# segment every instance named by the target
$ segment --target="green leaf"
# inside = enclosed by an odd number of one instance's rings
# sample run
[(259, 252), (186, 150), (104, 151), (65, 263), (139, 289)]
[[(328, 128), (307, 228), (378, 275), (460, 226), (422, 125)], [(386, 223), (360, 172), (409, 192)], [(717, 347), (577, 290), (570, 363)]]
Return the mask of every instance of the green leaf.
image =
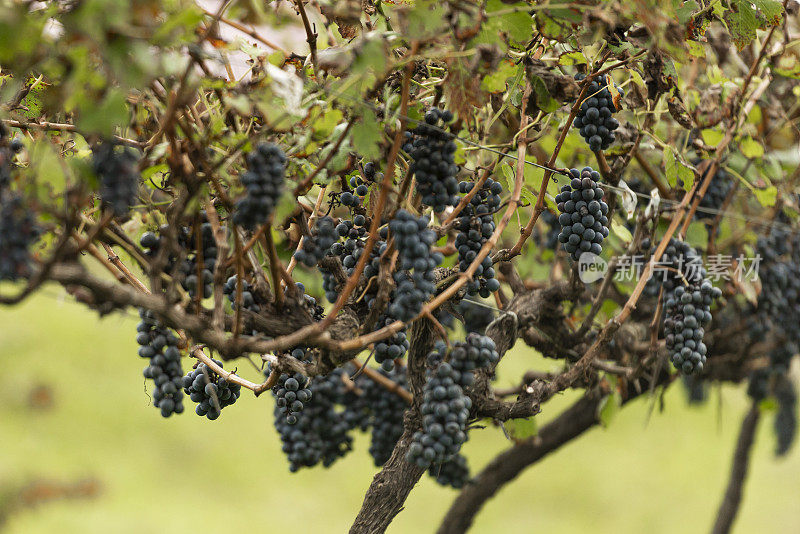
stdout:
[(523, 441), (538, 434), (538, 426), (533, 416), (528, 418), (521, 418), (511, 419), (503, 423), (503, 427), (509, 439), (516, 442)]
[(774, 206), (776, 201), (777, 195), (777, 190), (775, 186), (769, 186), (764, 189), (754, 189), (754, 193), (758, 201), (761, 205), (765, 207), (769, 207)]
[(552, 98), (543, 80), (537, 76), (531, 76), (531, 83), (533, 90), (533, 94), (537, 107), (547, 113), (555, 111), (560, 108), (559, 102)]
[(335, 127), (341, 123), (343, 116), (342, 110), (334, 109), (329, 109), (316, 119), (312, 125), (315, 139), (324, 139), (329, 138)]
[(777, 0), (730, 0), (730, 8), (724, 13), (723, 17), (736, 47), (741, 50), (756, 38), (756, 30), (771, 27), (780, 23), (782, 19), (782, 4)]
[(128, 113), (125, 96), (121, 90), (114, 88), (109, 90), (104, 99), (98, 104), (87, 99), (81, 100), (76, 124), (79, 130), (88, 133), (95, 133), (106, 136), (111, 135), (116, 127), (124, 125), (128, 120)]
[(481, 88), (485, 91), (493, 93), (501, 92), (505, 91), (507, 80), (515, 76), (520, 68), (519, 66), (510, 61), (502, 61), (497, 70), (484, 78), (481, 84)]
[(628, 229), (616, 219), (612, 217), (611, 224), (611, 229), (614, 234), (619, 237), (622, 241), (626, 243), (630, 243), (633, 239), (632, 235)]
[(665, 147), (663, 151), (663, 157), (665, 165), (665, 172), (668, 183), (672, 187), (676, 187), (678, 176), (676, 165), (676, 160), (674, 152), (671, 148)]
[(693, 171), (688, 167), (679, 161), (677, 161), (676, 165), (678, 173), (678, 182), (683, 184), (684, 191), (690, 191), (694, 183), (695, 175)]
[(677, 18), (679, 23), (683, 25), (691, 18), (693, 14), (699, 7), (695, 0), (688, 0), (678, 7), (676, 11)]
[(570, 52), (559, 55), (559, 64), (566, 66), (586, 64), (588, 62), (582, 52)]
[(701, 135), (705, 144), (712, 146), (716, 146), (720, 143), (724, 136), (722, 132), (716, 130), (710, 129), (705, 129), (701, 131)]
[(352, 143), (357, 152), (367, 159), (377, 158), (380, 154), (380, 149), (379, 144), (382, 134), (380, 123), (375, 114), (370, 110), (366, 110), (361, 120), (353, 126), (351, 134)]
[(404, 37), (409, 40), (422, 40), (436, 35), (437, 30), (445, 19), (445, 6), (441, 3), (430, 0), (417, 0), (413, 8), (408, 11), (406, 15), (406, 28)]
[(740, 141), (739, 146), (741, 151), (744, 156), (750, 159), (759, 158), (764, 155), (764, 148), (759, 142), (748, 136)]
[(597, 415), (601, 425), (605, 428), (608, 428), (612, 420), (619, 410), (622, 404), (620, 395), (616, 390), (611, 394), (606, 396), (599, 402)]

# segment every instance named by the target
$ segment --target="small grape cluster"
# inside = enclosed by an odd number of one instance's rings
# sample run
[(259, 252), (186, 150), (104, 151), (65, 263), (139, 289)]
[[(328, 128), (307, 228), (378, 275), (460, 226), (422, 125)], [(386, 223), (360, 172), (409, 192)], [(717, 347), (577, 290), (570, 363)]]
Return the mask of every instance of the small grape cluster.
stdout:
[(168, 329), (160, 325), (152, 311), (140, 307), (139, 314), (141, 319), (137, 327), (137, 342), (140, 346), (138, 353), (140, 357), (149, 359), (149, 364), (143, 371), (145, 378), (152, 379), (155, 385), (153, 393), (153, 402), (155, 407), (159, 408), (162, 416), (166, 418), (174, 413), (179, 414), (183, 412), (183, 373), (180, 360), (181, 356), (178, 347), (178, 338)]
[(466, 458), (460, 454), (456, 454), (453, 458), (440, 464), (433, 464), (427, 469), (430, 476), (434, 477), (438, 484), (451, 487), (457, 489), (464, 487), (469, 481), (470, 477), (470, 473)]
[[(193, 370), (183, 377), (183, 386), (185, 394), (189, 396), (192, 401), (198, 404), (195, 411), (198, 416), (206, 416), (209, 420), (216, 420), (220, 415), (223, 408), (234, 404), (241, 394), (241, 385), (230, 382), (216, 373), (204, 363), (199, 363)], [(221, 362), (214, 360), (217, 365), (222, 366)]]
[(428, 221), (425, 216), (416, 217), (402, 208), (389, 223), (389, 228), (399, 254), (399, 269), (394, 276), (396, 286), (394, 299), (389, 307), (389, 315), (401, 321), (409, 321), (418, 315), (424, 303), (435, 292), (434, 269), (444, 260), (440, 252), (431, 252), (431, 246), (435, 243), (436, 234), (427, 227)]
[(320, 462), (327, 467), (351, 450), (352, 440), (348, 433), (353, 428), (351, 420), (345, 416), (346, 410), (337, 409), (337, 405), (343, 398), (343, 375), (346, 371), (342, 368), (338, 368), (328, 375), (316, 377), (310, 381), (309, 386), (311, 397), (302, 411), (297, 413), (294, 423), (287, 420), (277, 403), (275, 413), (275, 425), (283, 444), (282, 449), (287, 455), (290, 465), (289, 470), (294, 472), (303, 467), (311, 467)]
[[(703, 208), (697, 210), (694, 218), (712, 221), (717, 217), (717, 214), (704, 211), (702, 209), (711, 210), (720, 210), (724, 203), (734, 184), (727, 172), (722, 168), (719, 165), (709, 184), (708, 188), (699, 203), (698, 208)], [(707, 168), (700, 183), (704, 181), (709, 169)], [(696, 166), (700, 161), (695, 161)]]
[[(285, 419), (287, 424), (292, 425), (296, 424), (298, 420), (298, 414), (304, 410), (306, 404), (312, 397), (312, 390), (308, 388), (309, 383), (308, 379), (301, 373), (296, 372), (291, 374), (285, 373), (281, 374), (272, 390), (276, 401), (276, 406), (281, 416)], [(298, 348), (293, 351), (292, 355), (304, 357), (304, 350)], [(302, 355), (296, 352), (301, 351)]]
[(104, 206), (108, 207), (115, 216), (124, 216), (137, 201), (139, 183), (142, 178), (137, 168), (139, 157), (133, 149), (122, 147), (118, 150), (114, 143), (104, 142), (93, 150), (93, 168), (100, 181), (100, 197)]
[(15, 139), (8, 143), (8, 132), (5, 126), (0, 123), (0, 196), (9, 188), (12, 178), (12, 163), (15, 153), (19, 152), (23, 149), (23, 144), (19, 139)]
[[(410, 347), (410, 343), (406, 335), (405, 328), (384, 339), (375, 343), (374, 348), (375, 352), (374, 356), (377, 363), (381, 364), (384, 370), (391, 370), (393, 367), (393, 360), (402, 357)], [(394, 322), (393, 318), (384, 315), (377, 321), (377, 329), (388, 326)]]
[(474, 370), (482, 368), (486, 368), (498, 362), (499, 356), (494, 342), (490, 337), (475, 333), (471, 333), (466, 336), (465, 342), (458, 342), (454, 343), (450, 353), (450, 362), (454, 370), (461, 374), (456, 383), (464, 389), (472, 385), (474, 378)]
[[(403, 418), (407, 406), (404, 400), (399, 396), (373, 381), (369, 380), (364, 382), (362, 387), (364, 400), (368, 403), (371, 414), (369, 424), (372, 428), (369, 451), (376, 466), (381, 466), (390, 458), (396, 444), (403, 432)], [(378, 372), (403, 388), (407, 387), (407, 374), (405, 366), (396, 366), (391, 371), (379, 370)]]
[(538, 242), (545, 248), (555, 251), (559, 242), (558, 237), (560, 233), (561, 227), (558, 221), (558, 216), (548, 209), (545, 209), (540, 216), (541, 220), (547, 225), (547, 231), (542, 233), (537, 224), (537, 226), (534, 231)]
[(442, 127), (453, 120), (452, 112), (431, 108), (425, 115), (425, 120), (412, 130), (405, 133), (406, 139), (403, 149), (412, 158), (411, 171), (415, 178), (418, 191), (424, 204), (432, 207), (434, 212), (441, 212), (448, 206), (455, 206), (458, 202), (458, 183), (456, 177), (460, 169), (454, 162), (457, 147), (452, 134), (443, 131)]
[(369, 191), (369, 184), (376, 181), (381, 182), (383, 178), (383, 174), (376, 171), (375, 163), (371, 162), (366, 162), (363, 167), (363, 177), (359, 175), (355, 175), (350, 178), (349, 183), (352, 191), (344, 191), (340, 194), (339, 199), (343, 205), (353, 208), (361, 205), (365, 197)]
[(338, 236), (335, 223), (332, 217), (326, 215), (320, 218), (316, 221), (315, 230), (310, 236), (306, 236), (303, 242), (303, 247), (295, 252), (294, 256), (297, 261), (304, 264), (309, 267), (315, 266), (329, 251), (332, 245), (338, 241)]
[(0, 280), (16, 281), (21, 278), (26, 278), (30, 276), (32, 267), (32, 260), (30, 248), (40, 234), (33, 212), (24, 205), (22, 197), (15, 195), (3, 197), (0, 203)]
[(422, 429), (414, 434), (406, 456), (407, 461), (427, 469), (433, 464), (444, 463), (459, 452), (463, 443), (467, 440), (466, 425), (472, 403), (470, 398), (464, 394), (463, 389), (458, 384), (462, 374), (447, 362), (441, 362), (438, 366), (428, 371), (423, 393), (423, 401), (420, 409), (422, 416)]
[[(205, 222), (200, 225), (200, 236), (201, 250), (197, 251), (197, 241), (194, 235), (189, 235), (185, 238), (188, 242), (188, 256), (181, 264), (181, 272), (183, 277), (180, 283), (193, 299), (198, 293), (204, 298), (209, 298), (213, 293), (213, 274), (217, 258), (217, 246), (210, 223)], [(202, 269), (200, 269), (202, 261)]]
[[(255, 313), (259, 313), (261, 308), (257, 301), (255, 293), (255, 289), (250, 283), (245, 280), (242, 280), (242, 295), (241, 299), (242, 303), (242, 307)], [(228, 298), (231, 304), (235, 306), (236, 296), (237, 276), (230, 276), (227, 280), (223, 288), (223, 292)]]
[[(582, 103), (579, 111), (573, 123), (574, 127), (579, 129), (580, 134), (593, 152), (607, 149), (615, 140), (615, 131), (620, 123), (611, 115), (620, 110), (615, 106), (613, 96), (608, 87), (609, 83), (613, 83), (608, 75), (602, 75), (591, 81), (586, 93), (588, 97)], [(574, 78), (579, 82), (585, 78), (585, 74), (578, 74)], [(624, 97), (624, 90), (614, 86), (619, 95)]]
[[(664, 292), (665, 340), (672, 364), (685, 374), (696, 374), (701, 372), (707, 359), (707, 348), (703, 341), (704, 328), (712, 319), (710, 308), (713, 302), (721, 296), (721, 291), (713, 286), (706, 278), (706, 271), (702, 265), (702, 257), (688, 244), (673, 238), (669, 242), (659, 262), (665, 268), (656, 274), (661, 279)], [(644, 248), (649, 250), (651, 243), (648, 238), (641, 243)]]
[(577, 261), (583, 252), (590, 252), (596, 255), (600, 255), (602, 251), (602, 243), (609, 233), (608, 205), (603, 201), (604, 191), (598, 183), (601, 175), (589, 167), (585, 167), (580, 171), (572, 168), (570, 172), (572, 178), (570, 184), (563, 186), (560, 193), (555, 198), (560, 214), (558, 219), (561, 227), (558, 239), (573, 259)]
[(286, 157), (282, 150), (276, 145), (269, 143), (261, 143), (250, 153), (246, 157), (249, 170), (240, 175), (240, 180), (246, 191), (246, 195), (235, 204), (233, 218), (233, 222), (238, 225), (252, 230), (264, 224), (269, 220), (277, 205), (284, 188)]
[[(482, 247), (495, 231), (494, 213), (501, 205), (502, 184), (489, 178), (485, 182), (464, 208), (455, 222), (454, 228), (458, 231), (454, 242), (458, 252), (459, 270), (465, 272), (477, 256)], [(487, 255), (483, 260), (471, 279), (467, 284), (467, 292), (472, 295), (477, 294), (485, 298), (500, 288), (500, 283), (496, 278), (491, 258)], [(462, 194), (466, 194), (473, 190), (475, 183), (463, 181), (459, 185), (459, 189)]]
[(776, 401), (777, 409), (773, 423), (773, 427), (776, 437), (776, 455), (780, 456), (786, 454), (794, 442), (797, 434), (797, 393), (793, 382), (787, 375), (792, 359), (797, 352), (797, 347), (794, 343), (790, 342), (775, 347), (769, 354), (769, 365), (755, 369), (751, 374), (748, 386), (747, 392), (750, 397), (759, 402), (772, 395)]

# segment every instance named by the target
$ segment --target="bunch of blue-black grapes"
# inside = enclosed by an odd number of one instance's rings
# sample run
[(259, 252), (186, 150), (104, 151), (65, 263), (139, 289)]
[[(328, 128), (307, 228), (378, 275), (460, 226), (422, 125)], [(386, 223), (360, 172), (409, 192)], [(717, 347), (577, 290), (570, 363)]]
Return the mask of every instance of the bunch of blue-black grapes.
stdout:
[(369, 185), (376, 182), (380, 183), (383, 179), (383, 174), (377, 171), (374, 162), (366, 162), (363, 167), (363, 176), (359, 175), (352, 176), (349, 181), (351, 191), (343, 191), (338, 198), (343, 205), (353, 208), (361, 205), (369, 190)]
[(436, 233), (427, 228), (428, 220), (425, 216), (416, 217), (402, 208), (388, 224), (398, 252), (398, 271), (393, 275), (396, 286), (393, 298), (388, 310), (389, 315), (401, 321), (409, 321), (418, 315), (427, 299), (435, 292), (434, 270), (443, 260), (442, 253), (430, 251), (436, 240)]
[[(717, 214), (706, 210), (720, 210), (734, 185), (733, 181), (723, 167), (719, 166), (712, 177), (708, 187), (698, 206), (698, 209), (695, 214), (695, 218), (703, 220), (712, 221), (717, 217)], [(704, 181), (710, 167), (703, 173), (700, 183)], [(701, 162), (697, 160), (693, 163), (697, 165)]]
[[(185, 394), (189, 396), (192, 401), (198, 404), (195, 411), (198, 416), (206, 416), (209, 420), (215, 420), (221, 415), (221, 411), (224, 407), (234, 404), (241, 394), (241, 385), (230, 382), (216, 373), (205, 364), (201, 362), (193, 370), (183, 377), (183, 386)], [(217, 365), (222, 366), (222, 362), (214, 360)]]
[(343, 375), (348, 371), (344, 368), (337, 368), (328, 375), (315, 377), (307, 382), (307, 389), (309, 396), (301, 410), (294, 413), (291, 419), (287, 418), (279, 402), (276, 402), (275, 417), (275, 426), (282, 440), (282, 450), (287, 456), (290, 471), (294, 472), (303, 467), (311, 467), (321, 462), (326, 468), (351, 449), (352, 439), (348, 433), (354, 427), (353, 420), (345, 416), (346, 410), (337, 406), (345, 397)]
[(233, 222), (238, 225), (252, 230), (268, 222), (278, 203), (284, 188), (286, 158), (282, 150), (276, 145), (269, 143), (262, 143), (257, 146), (255, 150), (247, 154), (246, 159), (249, 170), (240, 175), (240, 180), (246, 191), (246, 195), (235, 204), (233, 216)]
[[(187, 244), (187, 256), (181, 264), (180, 269), (183, 276), (181, 283), (183, 287), (193, 299), (198, 293), (204, 298), (209, 298), (213, 293), (213, 276), (217, 258), (217, 247), (211, 224), (207, 222), (202, 222), (199, 227), (199, 236), (191, 232), (185, 233)], [(199, 251), (197, 245), (199, 237), (200, 246)]]
[(5, 125), (0, 124), (0, 198), (10, 186), (12, 178), (12, 162), (15, 154), (21, 151), (23, 147), (22, 142), (18, 139), (14, 139), (9, 142), (8, 137), (8, 131)]
[(93, 150), (93, 168), (100, 181), (100, 197), (103, 204), (116, 216), (124, 216), (137, 201), (139, 183), (142, 179), (137, 167), (139, 159), (136, 151), (131, 148), (115, 146), (113, 142), (104, 142)]
[(464, 327), (467, 333), (473, 333), (484, 334), (486, 328), (494, 319), (495, 314), (493, 309), (471, 298), (468, 297), (461, 300), (456, 309), (462, 315)]
[[(612, 115), (619, 110), (614, 103), (614, 97), (608, 87), (613, 82), (609, 76), (601, 75), (591, 81), (586, 92), (586, 96), (573, 123), (574, 127), (579, 129), (580, 134), (593, 152), (607, 149), (615, 140), (615, 131), (620, 124)], [(578, 81), (583, 80), (587, 75), (578, 73), (574, 78)], [(624, 96), (624, 90), (613, 85), (620, 96)]]
[(296, 251), (294, 256), (297, 261), (304, 264), (309, 267), (313, 267), (330, 251), (331, 247), (338, 239), (338, 235), (336, 229), (336, 224), (332, 217), (326, 215), (317, 219), (314, 231), (308, 236), (304, 238), (302, 248)]
[[(458, 231), (455, 241), (455, 245), (458, 251), (459, 270), (463, 272), (467, 270), (483, 246), (494, 232), (496, 228), (493, 215), (501, 205), (502, 184), (489, 178), (485, 182), (464, 208), (455, 222), (454, 228)], [(496, 279), (491, 257), (487, 254), (467, 285), (468, 294), (478, 294), (485, 298), (500, 288), (500, 282)], [(473, 188), (476, 183), (464, 181), (459, 184), (459, 189), (462, 194), (468, 194)]]
[(780, 456), (786, 454), (793, 444), (797, 434), (798, 413), (797, 406), (797, 394), (794, 383), (787, 375), (792, 359), (797, 353), (797, 345), (789, 341), (776, 347), (769, 353), (769, 365), (753, 370), (748, 385), (748, 395), (756, 401), (760, 402), (768, 397), (773, 397), (777, 405), (773, 427), (776, 437), (776, 455)]
[[(382, 466), (390, 457), (396, 444), (403, 432), (403, 418), (407, 405), (403, 398), (374, 381), (368, 379), (359, 383), (362, 392), (361, 400), (368, 406), (369, 418), (365, 421), (366, 425), (372, 427), (369, 451), (376, 466)], [(378, 371), (399, 386), (405, 388), (407, 387), (407, 367), (399, 365), (388, 371), (382, 369)], [(354, 408), (358, 409), (360, 405), (356, 404)]]
[(459, 489), (465, 486), (469, 481), (470, 477), (470, 473), (466, 457), (457, 453), (454, 457), (440, 464), (432, 464), (428, 469), (428, 474), (434, 478), (440, 485), (454, 487), (452, 488)]
[[(705, 327), (712, 319), (710, 308), (714, 301), (721, 296), (721, 291), (713, 286), (706, 276), (706, 271), (702, 263), (702, 258), (688, 243), (672, 238), (658, 263), (663, 267), (652, 275), (663, 282), (665, 341), (673, 366), (686, 374), (696, 374), (701, 372), (707, 359), (707, 348), (703, 340)], [(645, 239), (642, 244), (646, 250), (651, 246), (650, 239)]]
[[(309, 379), (300, 372), (280, 373), (276, 383), (271, 390), (276, 401), (276, 419), (279, 415), (289, 426), (297, 423), (299, 414), (305, 409), (305, 405), (312, 397), (312, 392), (309, 387)], [(291, 350), (291, 356), (300, 361), (306, 361), (308, 357), (305, 349), (299, 347)]]
[(580, 171), (574, 168), (570, 171), (572, 178), (569, 184), (563, 186), (560, 193), (555, 197), (560, 214), (558, 220), (561, 226), (558, 239), (573, 259), (577, 261), (583, 252), (590, 252), (598, 256), (602, 251), (602, 243), (609, 233), (608, 205), (603, 201), (604, 191), (598, 182), (600, 174), (589, 167), (585, 167)]
[(470, 334), (465, 342), (455, 343), (449, 353), (441, 341), (428, 357), (427, 380), (423, 389), (423, 401), (420, 409), (422, 417), (422, 429), (415, 433), (406, 456), (406, 460), (426, 469), (435, 464), (442, 464), (452, 459), (460, 450), (467, 437), (467, 430), (466, 426), (472, 404), (471, 400), (464, 392), (464, 388), (472, 384), (474, 370), (487, 366), (499, 359), (492, 341), (487, 337), (476, 334)]
[(141, 319), (137, 327), (137, 342), (140, 346), (138, 353), (140, 357), (149, 359), (149, 364), (143, 371), (145, 378), (153, 380), (155, 387), (153, 391), (153, 405), (159, 409), (163, 417), (169, 417), (174, 413), (179, 414), (183, 412), (183, 373), (180, 360), (181, 356), (178, 347), (179, 339), (168, 329), (159, 324), (152, 311), (140, 307), (139, 314)]
[(35, 219), (34, 213), (24, 203), (22, 197), (15, 195), (6, 195), (0, 201), (0, 280), (14, 281), (27, 278), (31, 275), (33, 263), (30, 248), (40, 235), (40, 231)]
[(407, 139), (402, 149), (411, 156), (412, 162), (410, 170), (415, 177), (417, 189), (424, 204), (432, 207), (435, 213), (441, 212), (448, 206), (455, 206), (458, 202), (458, 182), (456, 178), (460, 168), (454, 163), (457, 147), (452, 134), (444, 131), (443, 127), (454, 119), (451, 112), (433, 108), (425, 113), (425, 120), (412, 130), (405, 133)]

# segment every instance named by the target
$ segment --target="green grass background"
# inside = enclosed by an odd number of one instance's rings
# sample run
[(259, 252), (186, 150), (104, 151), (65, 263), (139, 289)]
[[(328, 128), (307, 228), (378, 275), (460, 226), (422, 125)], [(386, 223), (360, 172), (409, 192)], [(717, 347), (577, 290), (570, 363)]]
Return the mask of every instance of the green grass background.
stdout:
[[(314, 532), (347, 532), (374, 473), (366, 436), (357, 437), (354, 452), (328, 469), (317, 468), (290, 475), (272, 424), (272, 399), (268, 394), (256, 399), (247, 393), (214, 423), (194, 415), (190, 406), (182, 416), (164, 420), (149, 403), (134, 340), (135, 317), (116, 314), (101, 319), (51, 289), (17, 308), (0, 308), (0, 445), (0, 485), (7, 486), (43, 477), (60, 481), (95, 476), (103, 483), (102, 493), (94, 500), (51, 502), (13, 515), (4, 530), (10, 534), (75, 533)], [(742, 386), (715, 389), (704, 406), (689, 408), (679, 385), (666, 394), (665, 408), (647, 418), (650, 399), (636, 401), (618, 413), (607, 429), (596, 428), (528, 470), (491, 500), (479, 515), (472, 532), (708, 533), (726, 482), (735, 438), (747, 404)], [(760, 426), (743, 505), (734, 530), (739, 533), (800, 533), (800, 447), (795, 446), (786, 459), (774, 459), (770, 415)], [(396, 533), (433, 532), (455, 494), (425, 475), (388, 531)], [(509, 445), (499, 428), (473, 431), (465, 450), (474, 472)], [(550, 368), (554, 365), (519, 345), (502, 364), (499, 383), (506, 386), (527, 367)], [(54, 391), (55, 406), (48, 411), (29, 407), (28, 394), (36, 384), (46, 384)], [(538, 420), (545, 423), (571, 402), (575, 394), (570, 392), (546, 405)], [(245, 377), (258, 379), (249, 364), (238, 364)]]

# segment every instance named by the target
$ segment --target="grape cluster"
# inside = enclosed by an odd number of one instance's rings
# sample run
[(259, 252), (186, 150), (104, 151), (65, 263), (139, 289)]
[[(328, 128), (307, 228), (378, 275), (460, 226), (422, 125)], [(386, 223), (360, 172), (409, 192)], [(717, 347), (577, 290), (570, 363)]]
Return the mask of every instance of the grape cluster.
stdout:
[[(727, 172), (719, 166), (711, 180), (707, 189), (698, 206), (700, 208), (714, 210), (720, 210), (724, 203), (734, 184)], [(716, 214), (703, 211), (698, 208), (694, 218), (712, 221), (718, 216)], [(704, 181), (709, 169), (707, 168), (702, 178), (700, 184)], [(699, 161), (694, 161), (695, 165), (699, 164)]]
[(601, 175), (589, 167), (585, 167), (580, 171), (571, 168), (572, 178), (570, 184), (563, 186), (560, 193), (555, 197), (560, 214), (558, 220), (561, 226), (558, 239), (573, 259), (577, 261), (583, 252), (590, 252), (598, 256), (602, 251), (602, 243), (609, 233), (608, 205), (603, 200), (604, 192), (598, 183)]
[(93, 150), (93, 168), (100, 181), (100, 195), (103, 205), (109, 208), (115, 216), (124, 216), (137, 201), (138, 189), (141, 178), (137, 168), (139, 157), (133, 149), (121, 147), (119, 151), (112, 142), (104, 142)]
[[(800, 324), (796, 319), (800, 311), (800, 243), (782, 227), (773, 227), (769, 234), (758, 239), (756, 246), (756, 254), (761, 257), (758, 274), (761, 281), (762, 289), (758, 299), (758, 313), (757, 318), (761, 323), (762, 329), (774, 327), (782, 331), (785, 337), (794, 343), (800, 342)], [(779, 214), (778, 221), (785, 221), (785, 215)]]
[(39, 236), (39, 229), (36, 224), (33, 212), (25, 206), (21, 197), (17, 195), (12, 195), (4, 197), (0, 202), (0, 280), (16, 281), (21, 278), (27, 278), (31, 275), (32, 259), (29, 249)]
[(548, 209), (545, 209), (540, 216), (541, 220), (547, 225), (547, 231), (542, 233), (538, 226), (535, 229), (535, 234), (538, 242), (545, 248), (555, 251), (559, 243), (558, 238), (561, 228), (560, 224), (558, 222), (558, 216)]
[[(406, 335), (405, 328), (384, 339), (375, 343), (374, 348), (375, 352), (374, 356), (377, 363), (381, 364), (384, 370), (391, 370), (393, 367), (393, 360), (402, 357), (407, 351), (410, 346), (410, 343)], [(383, 316), (377, 321), (376, 330), (391, 324), (395, 321), (391, 317)]]
[[(458, 251), (459, 270), (464, 273), (476, 257), (483, 246), (495, 231), (494, 213), (501, 205), (502, 184), (489, 178), (485, 182), (464, 208), (455, 222), (454, 228), (458, 231), (455, 241), (455, 245)], [(467, 285), (467, 292), (472, 295), (477, 294), (485, 298), (500, 288), (500, 283), (496, 278), (491, 258), (487, 254)], [(463, 181), (459, 185), (459, 189), (462, 194), (468, 194), (473, 188), (475, 183)]]
[[(702, 259), (694, 249), (686, 243), (673, 238), (669, 242), (660, 260), (660, 265), (666, 267), (653, 275), (663, 282), (664, 296), (664, 314), (665, 340), (672, 364), (685, 374), (701, 373), (707, 358), (707, 348), (703, 341), (704, 328), (711, 320), (710, 305), (721, 295), (721, 291), (713, 286), (706, 278), (706, 271), (702, 265)], [(646, 250), (651, 246), (650, 239), (645, 239), (642, 244)]]
[(494, 309), (482, 305), (476, 301), (469, 298), (464, 298), (457, 306), (457, 311), (461, 313), (464, 321), (464, 327), (467, 333), (474, 333), (483, 334), (486, 328), (494, 319)]
[[(209, 368), (204, 363), (200, 363), (192, 371), (183, 377), (183, 386), (185, 394), (189, 396), (192, 401), (198, 404), (195, 411), (200, 416), (205, 416), (210, 420), (216, 420), (224, 407), (234, 404), (241, 394), (241, 385), (229, 382)], [(222, 366), (221, 362), (214, 360), (217, 365)]]
[(11, 183), (12, 177), (12, 162), (14, 154), (22, 150), (23, 146), (19, 139), (15, 139), (8, 143), (8, 132), (5, 126), (0, 123), (0, 196), (7, 190)]
[(778, 407), (774, 421), (774, 429), (777, 440), (776, 449), (776, 454), (779, 456), (786, 454), (791, 447), (795, 439), (797, 432), (797, 395), (794, 384), (784, 373), (779, 375), (776, 379), (774, 390), (774, 394)]
[(240, 175), (240, 180), (246, 191), (246, 195), (235, 204), (233, 216), (233, 222), (238, 225), (251, 230), (266, 223), (274, 212), (284, 188), (286, 158), (282, 150), (276, 145), (269, 143), (260, 143), (255, 150), (247, 154), (246, 159), (249, 170)]
[(454, 343), (450, 353), (450, 363), (454, 371), (460, 373), (460, 377), (455, 381), (460, 387), (466, 388), (472, 385), (474, 378), (473, 372), (477, 369), (489, 367), (494, 364), (500, 359), (494, 342), (490, 337), (474, 333), (469, 333), (464, 342), (458, 342)]
[(415, 432), (406, 456), (406, 460), (423, 468), (428, 468), (433, 464), (441, 464), (456, 455), (467, 438), (466, 425), (472, 403), (470, 398), (466, 396), (458, 382), (461, 378), (461, 373), (453, 368), (448, 362), (443, 362), (427, 372), (427, 379), (423, 391), (423, 401), (421, 406), (422, 422), (422, 430)]
[(281, 437), (283, 450), (287, 455), (290, 465), (289, 470), (294, 472), (303, 467), (311, 467), (321, 462), (327, 467), (351, 450), (352, 440), (348, 433), (352, 428), (351, 423), (345, 415), (346, 410), (338, 409), (337, 404), (343, 397), (342, 391), (344, 387), (342, 376), (345, 370), (340, 367), (328, 375), (317, 377), (311, 380), (309, 386), (311, 397), (302, 412), (297, 412), (295, 423), (290, 423), (276, 404), (275, 425)]
[(399, 254), (399, 269), (393, 277), (396, 284), (395, 294), (388, 311), (391, 316), (402, 321), (409, 321), (418, 315), (424, 303), (435, 291), (434, 270), (443, 260), (442, 254), (438, 252), (431, 253), (431, 247), (436, 239), (436, 233), (427, 228), (427, 218), (423, 216), (417, 218), (402, 208), (388, 224)]
[(448, 206), (455, 206), (458, 202), (458, 183), (456, 177), (460, 168), (454, 163), (457, 146), (451, 133), (445, 132), (442, 128), (454, 118), (451, 112), (433, 108), (425, 113), (425, 120), (412, 130), (405, 133), (407, 139), (402, 149), (411, 156), (412, 162), (410, 170), (415, 177), (417, 189), (424, 204), (432, 207), (434, 212), (441, 212)]
[[(309, 383), (308, 379), (301, 373), (296, 372), (291, 374), (285, 373), (281, 374), (272, 389), (276, 402), (277, 411), (285, 420), (287, 424), (292, 425), (296, 424), (298, 420), (298, 416), (304, 409), (306, 404), (313, 396), (312, 390), (308, 388)], [(304, 353), (303, 349), (295, 349), (291, 355), (304, 357)], [(303, 354), (296, 353), (298, 351), (302, 352)]]
[(306, 236), (304, 240), (302, 249), (296, 251), (294, 256), (297, 261), (304, 264), (309, 267), (313, 267), (328, 253), (332, 246), (338, 239), (335, 222), (331, 217), (326, 215), (320, 218), (316, 221), (315, 230), (310, 236)]
[[(364, 401), (368, 403), (371, 416), (368, 423), (372, 428), (369, 452), (373, 459), (376, 466), (382, 466), (390, 457), (396, 444), (403, 432), (403, 418), (407, 406), (404, 400), (399, 396), (371, 380), (364, 382), (362, 387)], [(391, 371), (379, 370), (380, 373), (391, 380), (400, 387), (407, 388), (406, 366), (396, 366)]]
[(452, 487), (456, 489), (462, 488), (469, 482), (470, 474), (466, 458), (460, 454), (456, 454), (453, 458), (440, 464), (433, 464), (428, 468), (428, 472), (440, 485)]
[(383, 174), (376, 171), (375, 163), (371, 162), (366, 162), (363, 167), (363, 177), (359, 175), (352, 176), (349, 181), (351, 191), (344, 191), (340, 194), (339, 199), (343, 205), (353, 208), (361, 205), (365, 197), (369, 193), (369, 183), (380, 182), (383, 180)]
[(141, 320), (137, 327), (137, 342), (140, 346), (138, 353), (140, 357), (149, 359), (149, 365), (143, 371), (145, 378), (152, 379), (155, 385), (153, 393), (153, 403), (155, 407), (159, 408), (163, 417), (169, 417), (174, 413), (179, 414), (183, 412), (183, 373), (180, 360), (181, 356), (178, 347), (178, 338), (168, 329), (159, 324), (152, 311), (141, 308), (139, 312)]
[[(582, 103), (579, 111), (573, 123), (574, 127), (579, 129), (580, 134), (593, 152), (607, 149), (615, 140), (614, 132), (620, 124), (612, 115), (619, 110), (615, 105), (613, 96), (608, 87), (613, 81), (606, 75), (600, 75), (590, 83), (586, 93), (588, 97)], [(585, 74), (578, 74), (574, 78), (579, 82), (585, 78)], [(620, 96), (624, 96), (624, 90), (613, 85)]]
[(210, 223), (205, 222), (200, 225), (200, 242), (201, 250), (196, 250), (197, 238), (192, 234), (187, 237), (189, 244), (187, 248), (188, 254), (186, 259), (181, 264), (181, 272), (183, 276), (181, 284), (193, 299), (198, 293), (204, 298), (209, 298), (213, 293), (213, 273), (217, 258), (217, 246)]

